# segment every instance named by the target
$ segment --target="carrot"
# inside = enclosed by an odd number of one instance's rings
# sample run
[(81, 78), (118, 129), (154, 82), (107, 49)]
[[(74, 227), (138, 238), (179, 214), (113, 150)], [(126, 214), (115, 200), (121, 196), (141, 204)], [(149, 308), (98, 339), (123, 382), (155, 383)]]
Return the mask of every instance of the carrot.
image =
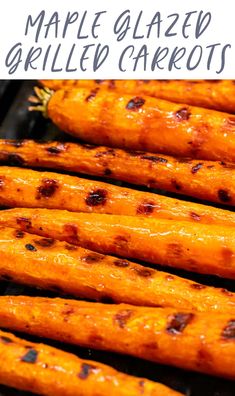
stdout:
[(163, 364), (167, 364), (182, 368), (220, 376), (235, 380), (235, 321), (233, 316), (224, 314), (195, 313), (185, 310), (178, 310), (170, 308), (157, 308), (135, 307), (123, 304), (119, 305), (110, 305), (80, 301), (18, 296), (20, 297), (0, 297), (0, 322), (2, 327), (91, 348), (111, 351), (130, 355)]
[(205, 225), (187, 222), (175, 222), (171, 220), (159, 219), (146, 219), (142, 217), (137, 217), (97, 214), (75, 213), (57, 210), (37, 209), (29, 209), (13, 209), (0, 211), (0, 225), (25, 230), (31, 233), (64, 241), (106, 254), (114, 254), (123, 257), (138, 259), (155, 264), (170, 266), (196, 272), (216, 275), (227, 278), (235, 279), (235, 227), (225, 227), (213, 225)]
[[(160, 218), (189, 221), (197, 223), (219, 224), (229, 226), (235, 226), (235, 213), (229, 211), (166, 197), (152, 193), (138, 191), (101, 182), (89, 180), (67, 175), (49, 172), (41, 172), (18, 168), (0, 166), (0, 205), (11, 207), (39, 207), (55, 209), (64, 209), (75, 212), (92, 212), (147, 217)], [(21, 160), (21, 156), (15, 156), (11, 159), (19, 164)]]
[[(36, 91), (39, 97), (38, 102), (44, 103), (29, 109), (42, 111), (61, 129), (89, 143), (136, 150), (141, 150), (172, 155), (210, 160), (235, 161), (235, 119), (233, 115), (183, 104), (176, 104), (144, 95), (138, 96), (101, 90), (96, 92), (86, 88), (66, 90), (60, 90), (53, 93), (38, 89)], [(32, 99), (35, 103), (37, 98)]]
[(54, 90), (62, 89), (81, 88), (85, 87), (91, 89), (96, 89), (101, 86), (106, 88), (108, 90), (118, 92), (124, 92), (130, 94), (142, 94), (156, 97), (178, 103), (183, 102), (190, 105), (198, 106), (233, 113), (235, 112), (235, 85), (233, 80), (177, 80), (95, 80), (42, 80), (39, 82), (44, 86)]
[(187, 309), (199, 311), (211, 311), (235, 314), (235, 295), (227, 290), (210, 287), (164, 272), (159, 271), (136, 264), (123, 259), (107, 256), (49, 238), (43, 238), (10, 228), (0, 228), (0, 279), (10, 280), (19, 283), (51, 290), (61, 294), (66, 293), (77, 297), (105, 301), (123, 302), (135, 305), (173, 307), (180, 309)]
[(0, 331), (0, 355), (1, 359), (0, 372), (0, 383), (6, 385), (25, 391), (31, 391), (38, 394), (49, 396), (105, 396), (109, 395), (118, 396), (134, 396), (143, 394), (147, 396), (176, 396), (181, 394), (161, 384), (144, 379), (138, 378), (121, 373), (106, 365), (93, 361), (81, 359), (74, 355), (43, 344), (33, 343), (19, 338), (7, 332)]
[(198, 198), (231, 205), (235, 205), (235, 168), (234, 164), (222, 162), (202, 161), (186, 159), (179, 159), (164, 155), (158, 156), (151, 153), (137, 152), (128, 152), (118, 149), (111, 149), (107, 147), (99, 147), (70, 143), (53, 142), (45, 143), (41, 143), (30, 140), (14, 141), (0, 139), (0, 161), (7, 165), (12, 163), (14, 159), (20, 158), (22, 165), (27, 166), (59, 169), (115, 179), (135, 184), (164, 189), (168, 191), (180, 193)]

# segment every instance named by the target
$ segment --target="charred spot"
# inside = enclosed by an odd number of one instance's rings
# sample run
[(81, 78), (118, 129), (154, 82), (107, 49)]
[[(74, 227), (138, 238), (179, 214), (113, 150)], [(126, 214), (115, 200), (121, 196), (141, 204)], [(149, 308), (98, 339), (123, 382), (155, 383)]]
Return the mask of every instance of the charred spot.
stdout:
[(96, 189), (98, 190), (94, 190), (89, 193), (85, 201), (88, 206), (94, 206), (105, 205), (105, 204), (107, 200), (107, 191), (104, 189)]
[(125, 247), (128, 243), (129, 242), (129, 238), (123, 235), (118, 235), (114, 238), (114, 242), (116, 246), (117, 245), (120, 249), (121, 248)]
[(88, 102), (92, 101), (96, 96), (99, 90), (99, 88), (98, 88), (91, 90), (90, 94), (85, 98), (85, 101)]
[(175, 314), (170, 316), (167, 324), (166, 331), (170, 334), (177, 335), (183, 332), (183, 331), (186, 327), (192, 320), (194, 316), (194, 314), (190, 313), (177, 313)]
[(66, 149), (64, 144), (62, 143), (61, 143), (56, 146), (47, 147), (46, 150), (48, 153), (57, 155), (64, 151), (66, 150), (64, 149)]
[(176, 119), (179, 121), (185, 121), (189, 120), (189, 119), (191, 115), (191, 114), (188, 108), (184, 107), (184, 108), (179, 109), (175, 114)]
[(65, 224), (63, 228), (67, 238), (69, 242), (69, 243), (74, 244), (78, 244), (79, 240), (78, 231), (78, 227), (74, 224)]
[(201, 284), (195, 283), (194, 283), (189, 286), (193, 289), (199, 290), (202, 290), (206, 288), (206, 286)]
[(99, 158), (103, 156), (111, 156), (115, 157), (116, 155), (116, 154), (115, 150), (111, 148), (109, 148), (105, 149), (106, 150), (96, 152), (95, 157), (95, 158)]
[(73, 307), (68, 307), (62, 311), (62, 315), (63, 315), (66, 317), (64, 318), (66, 322), (68, 320), (67, 317), (75, 313), (75, 311)]
[(70, 244), (65, 244), (65, 249), (69, 251), (76, 251), (77, 249), (78, 248), (74, 245)]
[(31, 244), (26, 244), (25, 247), (27, 250), (32, 251), (37, 251), (36, 247)]
[(180, 191), (181, 189), (181, 185), (174, 179), (172, 179), (171, 182), (172, 185), (175, 190)]
[(12, 153), (8, 154), (8, 156), (7, 161), (9, 165), (16, 166), (23, 166), (25, 163), (24, 159), (19, 155), (14, 153)]
[(180, 258), (181, 257), (183, 253), (183, 249), (181, 245), (177, 243), (171, 243), (169, 244), (168, 245), (168, 252), (171, 257), (176, 257)]
[(235, 340), (235, 320), (233, 319), (229, 321), (227, 325), (223, 330), (222, 334), (222, 338), (229, 340)]
[(156, 163), (166, 163), (169, 161), (165, 158), (156, 156), (148, 155), (142, 155), (141, 158), (142, 159), (148, 160)]
[(148, 268), (143, 268), (135, 267), (134, 270), (138, 276), (146, 278), (151, 277), (153, 275), (154, 271)]
[(0, 277), (2, 280), (9, 282), (10, 282), (14, 279), (12, 277), (6, 274), (1, 274)]
[(5, 336), (0, 336), (0, 341), (4, 343), (5, 344), (9, 344), (14, 342), (9, 338), (10, 337)]
[(48, 198), (49, 198), (54, 195), (54, 194), (59, 187), (58, 181), (57, 181), (53, 179), (46, 179), (42, 180), (42, 185), (37, 188), (37, 192), (36, 199), (40, 199), (41, 197)]
[(81, 367), (81, 371), (79, 372), (78, 377), (79, 378), (84, 380), (87, 379), (90, 374), (95, 370), (96, 370), (96, 367), (90, 364), (86, 363), (82, 363)]
[(128, 261), (121, 259), (115, 259), (114, 261), (114, 265), (117, 267), (124, 268), (128, 267), (130, 263)]
[(102, 261), (104, 258), (104, 256), (103, 255), (98, 253), (93, 252), (88, 254), (82, 258), (82, 261), (86, 261), (85, 262), (90, 264)]
[(144, 393), (145, 381), (144, 380), (140, 380), (139, 383), (140, 391), (142, 395)]
[(112, 173), (112, 171), (108, 168), (107, 167), (104, 171), (104, 175), (106, 176), (110, 176)]
[(20, 239), (24, 238), (25, 233), (24, 232), (20, 230), (16, 230), (15, 235), (16, 238)]
[(30, 229), (32, 226), (31, 220), (28, 218), (22, 217), (20, 217), (16, 219), (16, 223), (21, 227), (26, 230)]
[(104, 83), (106, 80), (95, 80), (95, 83), (100, 85)]
[(40, 238), (42, 239), (34, 240), (34, 242), (37, 246), (44, 247), (51, 247), (54, 243), (55, 242), (53, 238)]
[(141, 214), (148, 215), (153, 213), (155, 206), (154, 202), (150, 201), (145, 201), (141, 203), (137, 208), (137, 214)]
[(222, 247), (221, 253), (225, 264), (227, 265), (231, 265), (233, 261), (234, 254), (233, 250), (229, 249), (231, 248), (226, 247)]
[(129, 101), (126, 106), (126, 109), (129, 110), (136, 111), (141, 108), (144, 104), (145, 103), (145, 99), (144, 99), (140, 97), (135, 97)]
[(125, 328), (126, 325), (128, 320), (129, 320), (133, 313), (133, 311), (128, 309), (120, 311), (114, 316), (114, 321), (117, 322), (118, 326), (121, 328)]
[(203, 164), (204, 163), (199, 163), (195, 165), (191, 168), (191, 173), (194, 174), (196, 173), (202, 168)]
[(116, 87), (115, 80), (110, 80), (108, 86), (109, 89), (115, 89)]
[(223, 189), (219, 189), (221, 190), (218, 190), (218, 197), (221, 202), (223, 202), (227, 203), (231, 201), (231, 197), (228, 191)]
[(231, 163), (225, 163), (223, 160), (222, 162), (221, 160), (220, 165), (227, 169), (235, 169), (235, 164)]
[(36, 350), (32, 349), (30, 349), (21, 359), (21, 361), (28, 363), (34, 364), (35, 363), (36, 363), (38, 355), (38, 352)]
[(220, 291), (224, 294), (229, 297), (233, 297), (234, 294), (226, 289), (224, 288), (220, 289)]
[(214, 165), (208, 165), (207, 168), (210, 169), (214, 168)]
[(195, 221), (200, 221), (201, 219), (200, 215), (198, 215), (198, 214), (194, 212), (190, 212), (190, 218), (194, 220)]

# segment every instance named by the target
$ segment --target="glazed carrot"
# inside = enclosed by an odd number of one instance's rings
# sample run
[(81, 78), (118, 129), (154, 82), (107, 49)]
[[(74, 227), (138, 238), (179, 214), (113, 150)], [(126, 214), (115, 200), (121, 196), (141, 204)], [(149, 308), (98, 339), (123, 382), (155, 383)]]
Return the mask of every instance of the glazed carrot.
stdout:
[(101, 86), (111, 91), (122, 92), (130, 94), (143, 94), (168, 100), (174, 102), (179, 103), (183, 102), (190, 105), (198, 106), (233, 113), (235, 112), (235, 84), (233, 80), (147, 80), (40, 80), (42, 85), (53, 90), (77, 88), (81, 88), (85, 87), (91, 89), (96, 89)]
[(155, 264), (170, 266), (196, 272), (216, 275), (228, 278), (235, 279), (235, 227), (225, 227), (214, 225), (206, 225), (187, 222), (175, 222), (171, 220), (159, 219), (147, 219), (140, 217), (123, 216), (99, 214), (73, 213), (66, 211), (42, 209), (21, 209), (0, 210), (0, 225), (25, 230), (31, 233), (64, 241), (106, 254), (114, 254), (122, 257), (138, 259)]
[(175, 275), (145, 267), (126, 260), (100, 254), (49, 238), (43, 238), (9, 228), (0, 228), (0, 279), (10, 280), (19, 283), (56, 291), (61, 294), (65, 293), (82, 298), (97, 300), (110, 300), (118, 303), (123, 302), (135, 305), (173, 307), (180, 309), (187, 309), (199, 311), (211, 311), (235, 314), (235, 295), (227, 290), (209, 287), (179, 277)]
[(181, 394), (161, 384), (157, 383), (141, 378), (137, 378), (121, 373), (106, 365), (93, 361), (81, 359), (74, 355), (52, 347), (42, 344), (29, 342), (19, 338), (7, 332), (0, 331), (0, 356), (1, 360), (0, 371), (0, 383), (6, 385), (25, 391), (31, 391), (38, 394), (48, 396), (105, 396), (109, 395), (118, 396), (134, 396), (139, 395), (154, 396), (176, 396)]
[[(234, 226), (235, 222), (235, 213), (229, 211), (166, 197), (152, 193), (138, 191), (102, 182), (89, 180), (67, 175), (49, 172), (41, 172), (19, 168), (0, 166), (0, 205), (11, 207), (39, 207), (55, 209), (64, 209), (75, 212), (90, 212), (150, 217), (189, 221), (199, 223), (218, 224), (230, 226)], [(12, 160), (20, 162), (22, 157), (16, 155)]]
[(20, 297), (0, 297), (0, 322), (2, 327), (58, 340), (91, 348), (106, 350), (131, 355), (148, 360), (187, 369), (220, 376), (235, 380), (235, 344), (234, 339), (235, 323), (234, 316), (222, 314), (195, 313), (185, 310), (178, 310), (170, 308), (158, 308), (136, 307), (124, 304), (112, 305), (79, 301), (18, 296)]
[(25, 166), (39, 167), (59, 169), (115, 179), (135, 184), (158, 188), (173, 192), (178, 192), (187, 195), (202, 199), (231, 205), (235, 205), (235, 165), (223, 162), (202, 161), (186, 159), (179, 159), (164, 155), (158, 156), (151, 153), (137, 152), (128, 152), (118, 149), (111, 149), (107, 147), (100, 147), (83, 145), (74, 143), (65, 143), (57, 142), (41, 143), (30, 140), (14, 141), (0, 139), (0, 162), (9, 165), (17, 158)]
[[(235, 119), (233, 115), (183, 104), (176, 104), (144, 95), (140, 96), (120, 93), (110, 92), (106, 90), (95, 91), (85, 88), (67, 90), (60, 90), (53, 93), (42, 90), (36, 89), (39, 99), (37, 100), (44, 104), (29, 108), (42, 111), (61, 129), (89, 143), (136, 150), (141, 150), (172, 155), (210, 160), (235, 161)], [(32, 99), (35, 103), (37, 98)]]

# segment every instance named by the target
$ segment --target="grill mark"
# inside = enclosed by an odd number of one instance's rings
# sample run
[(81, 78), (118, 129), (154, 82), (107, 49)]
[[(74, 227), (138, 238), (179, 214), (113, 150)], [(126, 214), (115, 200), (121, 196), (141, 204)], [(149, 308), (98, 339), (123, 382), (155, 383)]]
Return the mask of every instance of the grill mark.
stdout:
[(31, 244), (26, 244), (25, 247), (28, 251), (37, 251), (36, 247)]
[(65, 224), (63, 228), (66, 235), (69, 243), (72, 244), (78, 244), (79, 240), (78, 232), (78, 228), (77, 225), (67, 223), (69, 224)]
[(191, 115), (191, 114), (188, 108), (184, 107), (184, 108), (179, 109), (175, 114), (176, 119), (179, 121), (185, 121), (189, 120), (189, 119)]
[(20, 217), (16, 219), (16, 223), (21, 227), (27, 231), (28, 230), (32, 227), (32, 224), (30, 219), (28, 218), (22, 217)]
[(22, 362), (24, 362), (32, 364), (36, 363), (38, 355), (38, 352), (36, 350), (32, 349), (30, 349), (21, 359)]
[(105, 205), (107, 198), (108, 193), (107, 192), (105, 189), (98, 189), (90, 192), (86, 198), (85, 201), (88, 206), (94, 206)]
[(44, 247), (51, 247), (55, 242), (56, 241), (52, 238), (40, 238), (42, 239), (34, 240), (34, 242), (37, 246)]
[(16, 230), (15, 233), (15, 237), (19, 239), (20, 239), (24, 238), (25, 234), (24, 232), (20, 230)]
[(203, 164), (204, 163), (199, 163), (197, 164), (191, 168), (191, 173), (194, 174), (195, 174), (202, 168)]
[(96, 88), (92, 90), (91, 89), (90, 93), (85, 99), (86, 102), (91, 102), (96, 96), (99, 90), (99, 88)]
[(200, 221), (201, 220), (201, 216), (194, 212), (190, 212), (190, 217), (195, 221)]
[(115, 259), (117, 260), (113, 260), (115, 261), (113, 262), (116, 267), (125, 268), (129, 266), (130, 264), (128, 261), (120, 259)]
[(123, 310), (118, 312), (114, 317), (114, 321), (118, 324), (119, 327), (123, 329), (126, 325), (128, 320), (132, 316), (133, 312), (132, 310), (126, 309), (128, 310)]
[(194, 314), (190, 313), (177, 313), (175, 314), (170, 316), (167, 325), (166, 330), (169, 334), (176, 335), (181, 334), (189, 323), (191, 322), (194, 316)]
[(37, 189), (36, 199), (41, 199), (41, 197), (48, 198), (52, 197), (55, 193), (56, 191), (59, 187), (58, 181), (57, 181), (53, 179), (43, 179), (42, 182), (41, 187), (40, 185)]
[(226, 203), (231, 201), (231, 197), (228, 191), (223, 189), (219, 189), (221, 190), (218, 190), (218, 196), (219, 200)]
[(223, 330), (222, 334), (222, 338), (228, 340), (235, 340), (235, 321), (233, 318), (232, 321), (231, 319)]
[(157, 163), (168, 163), (168, 160), (166, 158), (155, 156), (147, 155), (143, 155), (139, 158), (151, 161)]
[(104, 255), (97, 253), (93, 252), (95, 253), (90, 253), (82, 258), (82, 261), (86, 261), (84, 262), (91, 264), (93, 263), (102, 261), (104, 259)]
[(78, 377), (79, 378), (83, 380), (87, 379), (91, 373), (95, 370), (96, 370), (96, 367), (87, 363), (82, 363), (81, 367), (81, 371), (79, 372)]
[(127, 103), (126, 108), (128, 110), (134, 111), (138, 111), (145, 103), (145, 99), (142, 98), (137, 96), (132, 99)]
[(146, 201), (142, 202), (137, 208), (136, 214), (137, 212), (137, 214), (141, 214), (148, 215), (153, 213), (155, 206), (154, 202), (150, 201)]

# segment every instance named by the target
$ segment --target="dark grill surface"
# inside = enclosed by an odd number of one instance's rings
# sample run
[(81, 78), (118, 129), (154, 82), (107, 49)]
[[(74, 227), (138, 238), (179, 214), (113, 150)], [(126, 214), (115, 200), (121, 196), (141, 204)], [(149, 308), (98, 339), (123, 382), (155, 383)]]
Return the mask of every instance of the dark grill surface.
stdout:
[[(72, 347), (61, 343), (22, 335), (26, 339), (43, 342), (77, 354), (81, 357), (99, 361), (110, 365), (121, 371), (129, 374), (148, 378), (152, 380), (161, 382), (171, 387), (184, 393), (188, 396), (235, 396), (235, 383), (233, 382), (185, 371), (170, 367), (147, 362), (142, 360), (116, 354), (96, 351), (88, 349)], [(48, 140), (58, 139), (59, 140), (71, 140), (71, 138), (60, 132), (54, 127), (50, 121), (44, 119), (41, 115), (34, 112), (30, 114), (27, 109), (28, 106), (27, 99), (32, 93), (32, 88), (36, 83), (32, 81), (16, 81), (12, 82), (6, 81), (0, 81), (0, 138), (16, 139), (29, 138)], [(214, 277), (197, 275), (174, 270), (168, 268), (167, 271), (210, 285), (224, 287), (235, 292), (235, 282), (221, 279)], [(17, 295), (57, 296), (55, 294), (5, 282), (0, 282), (0, 294)], [(5, 387), (0, 386), (0, 396), (6, 396), (31, 395), (30, 393), (19, 391)], [(167, 195), (174, 196), (174, 194), (168, 194)]]

